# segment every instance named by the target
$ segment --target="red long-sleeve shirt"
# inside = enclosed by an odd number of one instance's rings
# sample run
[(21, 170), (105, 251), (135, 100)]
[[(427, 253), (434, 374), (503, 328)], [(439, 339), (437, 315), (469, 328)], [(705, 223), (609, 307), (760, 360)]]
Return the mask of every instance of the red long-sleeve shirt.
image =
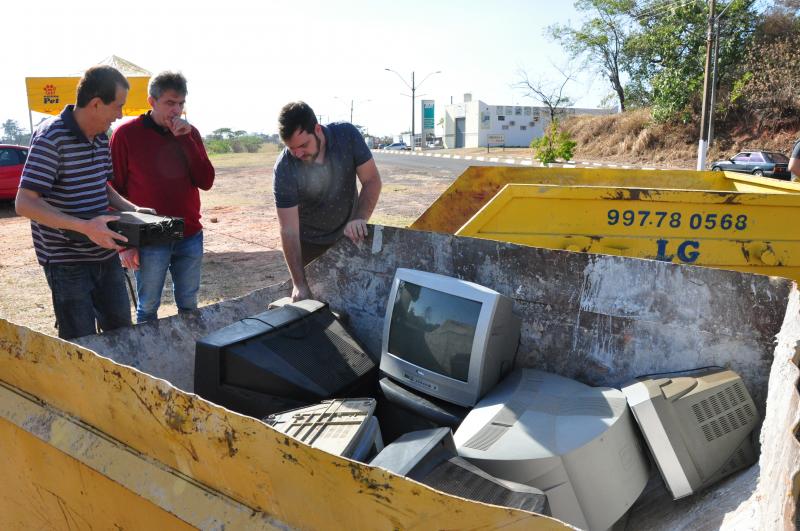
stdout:
[(182, 217), (185, 221), (184, 235), (188, 237), (201, 231), (199, 189), (209, 190), (214, 183), (215, 171), (207, 155), (199, 132), (193, 126), (190, 133), (176, 137), (170, 131), (157, 125), (148, 113), (126, 123), (116, 129), (111, 139), (111, 150), (114, 173), (113, 187), (122, 195), (138, 206), (154, 208), (159, 215)]

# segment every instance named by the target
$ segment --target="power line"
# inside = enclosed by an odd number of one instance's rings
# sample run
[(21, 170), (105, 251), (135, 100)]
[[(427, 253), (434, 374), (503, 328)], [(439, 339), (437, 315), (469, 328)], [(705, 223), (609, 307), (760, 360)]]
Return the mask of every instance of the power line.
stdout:
[(677, 9), (699, 1), (697, 0), (673, 0), (665, 2), (656, 5), (655, 1), (650, 6), (637, 14), (633, 14), (632, 19), (639, 20), (646, 18), (655, 18), (673, 9)]

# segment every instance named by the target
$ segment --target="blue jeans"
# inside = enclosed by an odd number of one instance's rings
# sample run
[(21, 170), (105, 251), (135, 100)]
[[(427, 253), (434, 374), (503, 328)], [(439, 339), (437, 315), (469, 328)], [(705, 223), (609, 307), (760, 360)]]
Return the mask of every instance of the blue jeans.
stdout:
[(147, 246), (139, 249), (139, 268), (135, 273), (138, 300), (136, 313), (138, 323), (157, 319), (157, 311), (160, 305), (167, 269), (172, 276), (174, 300), (180, 312), (197, 309), (197, 294), (199, 290), (203, 252), (203, 231), (179, 241), (167, 244)]
[(123, 271), (118, 257), (114, 256), (103, 262), (47, 264), (43, 266), (46, 278), (51, 291), (59, 338), (68, 339), (80, 337), (97, 333), (97, 325), (104, 331), (131, 325), (130, 304)]

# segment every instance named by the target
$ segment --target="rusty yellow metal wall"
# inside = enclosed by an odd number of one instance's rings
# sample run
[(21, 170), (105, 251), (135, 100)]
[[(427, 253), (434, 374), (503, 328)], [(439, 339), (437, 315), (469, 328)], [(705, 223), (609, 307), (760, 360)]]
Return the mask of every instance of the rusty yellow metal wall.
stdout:
[(688, 170), (656, 170), (593, 168), (560, 168), (482, 167), (469, 167), (409, 228), (453, 234), (492, 198), (505, 184), (539, 184), (565, 186), (587, 186), (628, 187), (649, 189), (706, 190), (751, 192), (780, 194), (800, 192), (800, 185), (778, 180), (730, 172), (700, 172)]
[(0, 419), (0, 449), (3, 461), (2, 481), (0, 481), (0, 529), (38, 529), (168, 529), (173, 530), (194, 529), (175, 516), (126, 489), (114, 481), (77, 460), (66, 455), (52, 445), (40, 440), (25, 430)]
[(512, 184), (505, 187), (457, 231), (457, 235), (491, 239), (542, 247), (627, 256), (789, 277), (800, 280), (800, 233), (796, 231), (795, 221), (800, 215), (800, 194), (747, 193), (726, 191), (660, 190), (655, 189), (530, 185)]
[[(255, 419), (238, 415), (171, 386), (166, 382), (100, 356), (87, 349), (0, 319), (0, 436), (9, 454), (20, 457), (20, 463), (3, 470), (0, 524), (37, 528), (83, 528), (63, 523), (67, 513), (74, 521), (93, 520), (96, 505), (117, 506), (98, 516), (99, 528), (180, 529), (174, 518), (199, 528), (398, 529), (568, 529), (565, 525), (553, 519), (520, 511), (494, 507), (449, 496), (385, 471), (340, 458), (296, 442)], [(36, 491), (38, 484), (56, 494), (54, 501), (33, 505), (26, 495)], [(70, 496), (49, 484), (54, 481), (62, 481)], [(121, 515), (126, 507), (141, 511), (141, 520), (134, 514)], [(109, 477), (118, 485), (109, 488)]]

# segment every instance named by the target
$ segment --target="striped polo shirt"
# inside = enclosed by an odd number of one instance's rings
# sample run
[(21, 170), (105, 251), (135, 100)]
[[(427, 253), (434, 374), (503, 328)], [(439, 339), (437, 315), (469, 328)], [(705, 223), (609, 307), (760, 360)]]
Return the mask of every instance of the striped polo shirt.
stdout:
[[(22, 173), (19, 187), (38, 192), (48, 204), (67, 214), (99, 213), (109, 208), (107, 182), (113, 178), (113, 173), (108, 139), (105, 134), (98, 135), (90, 142), (80, 129), (74, 117), (74, 105), (68, 105), (60, 115), (48, 120), (39, 127), (32, 138), (29, 154)], [(117, 251), (100, 247), (89, 241), (73, 241), (62, 231), (31, 221), (32, 235), (37, 259), (40, 264), (55, 263), (98, 262), (111, 258)]]

